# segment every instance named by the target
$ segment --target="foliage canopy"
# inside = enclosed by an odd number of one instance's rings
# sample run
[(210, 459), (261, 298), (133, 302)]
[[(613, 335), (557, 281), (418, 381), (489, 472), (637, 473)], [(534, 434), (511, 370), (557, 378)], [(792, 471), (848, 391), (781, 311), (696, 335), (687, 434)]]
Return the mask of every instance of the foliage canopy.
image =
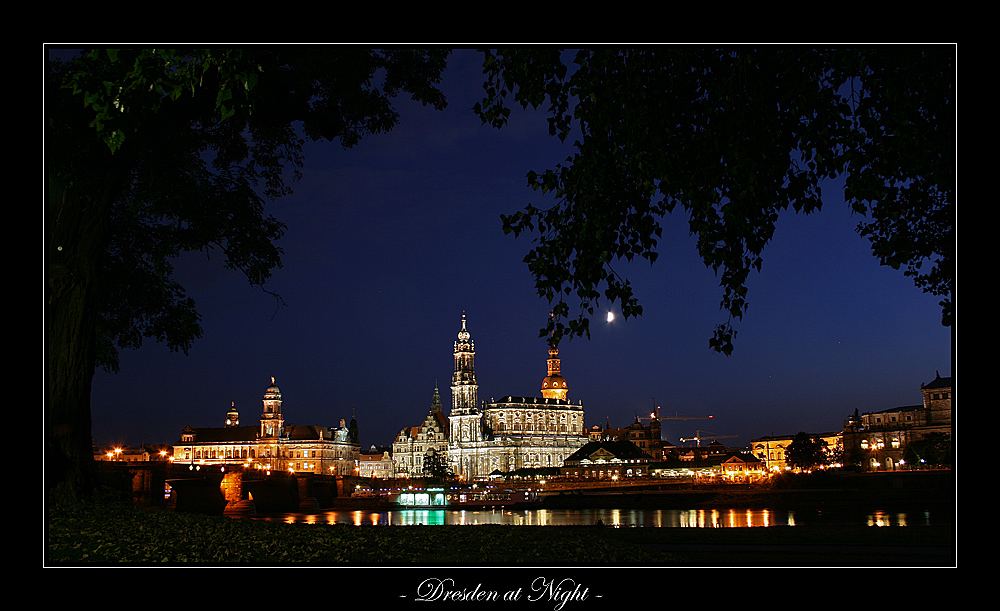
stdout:
[(803, 469), (809, 469), (826, 463), (826, 458), (822, 444), (807, 433), (803, 432), (799, 432), (795, 436), (792, 441), (786, 449), (786, 463), (791, 466)]
[(444, 454), (440, 453), (435, 449), (432, 449), (425, 454), (423, 461), (422, 470), (423, 476), (438, 479), (447, 479), (455, 476), (454, 469)]
[(118, 370), (118, 348), (138, 348), (145, 336), (166, 342), (172, 350), (187, 350), (202, 333), (194, 303), (173, 278), (171, 260), (183, 251), (221, 252), (224, 267), (241, 271), (253, 285), (262, 286), (280, 264), (281, 250), (275, 242), (283, 236), (284, 224), (263, 212), (266, 202), (291, 192), (290, 182), (299, 179), (305, 140), (339, 140), (344, 147), (353, 147), (366, 135), (390, 130), (399, 119), (392, 100), (402, 91), (410, 92), (414, 99), (443, 109), (445, 98), (435, 87), (448, 53), (428, 50), (377, 51), (358, 47), (290, 47), (221, 49), (90, 49), (70, 63), (54, 63), (50, 76), (48, 147), (51, 183), (86, 190), (85, 182), (102, 168), (80, 162), (80, 158), (123, 167), (120, 180), (108, 197), (110, 236), (100, 275), (100, 318), (98, 363), (113, 372)]
[(421, 103), (443, 109), (446, 98), (436, 87), (449, 52), (442, 50), (378, 50), (352, 46), (259, 46), (235, 49), (88, 49), (68, 61), (51, 61), (46, 80), (47, 243), (46, 347), (47, 359), (47, 484), (80, 498), (92, 489), (90, 387), (97, 365), (116, 372), (119, 348), (138, 347), (149, 336), (185, 352), (202, 333), (195, 305), (172, 275), (171, 259), (183, 252), (221, 253), (223, 266), (243, 272), (252, 284), (262, 285), (281, 262), (281, 249), (275, 244), (285, 226), (264, 212), (265, 203), (290, 191), (289, 183), (299, 178), (305, 140), (340, 140), (345, 148), (357, 144), (363, 136), (392, 129), (399, 118), (392, 101), (404, 92)]
[[(656, 260), (662, 217), (678, 209), (685, 212), (702, 261), (719, 275), (725, 321), (717, 325), (709, 347), (728, 355), (733, 351), (734, 323), (748, 307), (746, 281), (751, 270), (761, 271), (763, 247), (771, 240), (779, 214), (789, 209), (809, 214), (822, 208), (822, 181), (845, 176), (845, 200), (863, 218), (857, 231), (869, 239), (877, 260), (913, 277), (917, 288), (941, 297), (942, 323), (951, 325), (954, 242), (952, 231), (954, 187), (954, 48), (950, 46), (904, 46), (815, 49), (794, 46), (707, 48), (685, 46), (631, 48), (605, 47), (568, 52), (555, 48), (502, 49), (485, 51), (486, 97), (474, 108), (484, 122), (499, 128), (506, 123), (512, 105), (548, 107), (550, 134), (564, 140), (573, 137), (575, 153), (552, 169), (528, 172), (529, 186), (556, 199), (548, 210), (531, 205), (502, 218), (505, 233), (538, 233), (524, 260), (535, 279), (537, 292), (552, 304), (555, 315), (539, 333), (557, 343), (564, 336), (589, 336), (589, 319), (601, 297), (619, 303), (625, 318), (643, 313), (629, 280), (614, 271), (615, 261)], [(567, 297), (580, 303), (577, 318), (562, 322), (570, 313)]]

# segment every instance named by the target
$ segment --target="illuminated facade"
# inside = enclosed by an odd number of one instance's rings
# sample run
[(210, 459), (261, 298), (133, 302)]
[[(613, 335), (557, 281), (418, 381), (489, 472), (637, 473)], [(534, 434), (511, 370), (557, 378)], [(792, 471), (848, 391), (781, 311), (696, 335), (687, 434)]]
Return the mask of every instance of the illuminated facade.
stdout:
[(164, 460), (169, 456), (170, 446), (163, 446), (143, 444), (139, 447), (133, 447), (114, 445), (108, 445), (94, 446), (94, 460), (112, 462), (146, 462)]
[[(950, 445), (952, 434), (952, 378), (937, 375), (931, 383), (921, 384), (922, 404), (918, 405), (893, 408), (881, 411), (854, 415), (845, 424), (844, 439), (845, 459), (869, 470), (894, 470), (905, 466), (905, 456), (909, 453), (911, 460), (922, 460), (920, 445), (930, 439), (939, 439)], [(940, 464), (944, 461), (941, 454), (948, 451), (939, 449), (934, 462)], [(909, 465), (915, 468), (921, 465)]]
[(595, 425), (588, 432), (589, 438), (594, 441), (602, 441), (627, 440), (633, 443), (655, 460), (662, 460), (666, 452), (671, 449), (676, 449), (674, 445), (667, 441), (661, 439), (661, 422), (655, 410), (649, 417), (650, 425), (643, 425), (638, 417), (629, 427), (621, 428), (602, 427)]
[(372, 478), (385, 479), (395, 477), (395, 464), (389, 450), (384, 449), (380, 451), (373, 446), (368, 452), (359, 454), (359, 470), (358, 475), (363, 478)]
[[(777, 472), (791, 469), (786, 460), (787, 449), (794, 440), (795, 435), (786, 435), (784, 436), (768, 436), (755, 439), (751, 441), (751, 451), (763, 464), (766, 471)], [(828, 433), (810, 434), (810, 438), (821, 447), (822, 452), (830, 459), (841, 455), (843, 448), (843, 435), (839, 432), (826, 432)]]
[(766, 475), (766, 469), (764, 463), (751, 454), (729, 454), (720, 464), (720, 472), (723, 479), (730, 482), (745, 483), (752, 483), (762, 480)]
[(173, 462), (188, 463), (192, 466), (240, 464), (267, 470), (285, 470), (332, 475), (350, 475), (356, 473), (359, 457), (359, 444), (357, 422), (353, 418), (348, 426), (342, 418), (338, 428), (313, 425), (284, 425), (281, 394), (272, 377), (272, 384), (265, 390), (259, 426), (241, 426), (234, 404), (226, 415), (225, 426), (200, 428), (186, 426), (179, 441), (173, 447)]
[(419, 477), (423, 475), (424, 458), (428, 453), (437, 452), (445, 455), (448, 450), (449, 421), (443, 410), (439, 389), (435, 387), (430, 409), (421, 425), (404, 428), (397, 436), (392, 445), (392, 458), (395, 463), (395, 475), (402, 477)]
[(632, 441), (623, 438), (591, 441), (566, 458), (560, 473), (564, 475), (586, 479), (619, 480), (648, 475), (653, 458)]
[(574, 404), (567, 400), (568, 386), (560, 370), (560, 362), (557, 349), (550, 349), (546, 375), (542, 382), (541, 397), (523, 397), (507, 396), (495, 402), (479, 404), (475, 364), (475, 348), (463, 313), (461, 330), (454, 345), (454, 370), (452, 380), (452, 408), (449, 416), (448, 459), (456, 475), (469, 479), (489, 476), (493, 472), (509, 472), (520, 468), (559, 467), (565, 459), (589, 441), (584, 425), (584, 412), (581, 404)]

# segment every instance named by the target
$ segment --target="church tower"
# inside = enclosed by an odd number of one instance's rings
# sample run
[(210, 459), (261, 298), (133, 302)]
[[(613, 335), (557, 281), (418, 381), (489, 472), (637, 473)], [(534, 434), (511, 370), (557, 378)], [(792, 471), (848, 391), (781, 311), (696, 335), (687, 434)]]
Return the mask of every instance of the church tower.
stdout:
[[(476, 379), (474, 360), (475, 354), (474, 344), (467, 329), (465, 313), (462, 317), (462, 326), (454, 346), (454, 370), (452, 382), (452, 406), (449, 418), (450, 422), (450, 439), (460, 445), (464, 443), (477, 442), (481, 440), (480, 417), (478, 402), (478, 387)], [(462, 473), (461, 468), (457, 472)]]
[(560, 372), (560, 360), (558, 356), (558, 349), (554, 347), (550, 347), (549, 352), (549, 358), (547, 361), (547, 376), (543, 379), (541, 391), (543, 397), (549, 399), (555, 399), (566, 400), (568, 390), (566, 381)]
[(261, 425), (260, 436), (263, 438), (273, 438), (278, 437), (283, 427), (283, 419), (281, 413), (281, 394), (272, 376), (270, 386), (266, 389), (263, 400), (263, 405), (264, 409), (260, 419)]
[(454, 345), (454, 370), (452, 382), (452, 416), (475, 414), (478, 410), (478, 388), (475, 371), (475, 347), (466, 326), (466, 318), (463, 312), (462, 319), (462, 327), (458, 335), (458, 340)]

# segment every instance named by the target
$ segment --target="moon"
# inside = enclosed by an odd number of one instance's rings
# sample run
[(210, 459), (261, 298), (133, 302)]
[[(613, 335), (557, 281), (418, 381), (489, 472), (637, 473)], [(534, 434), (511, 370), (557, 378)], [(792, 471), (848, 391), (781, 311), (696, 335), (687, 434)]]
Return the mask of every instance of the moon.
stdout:
[(609, 311), (607, 315), (607, 322), (609, 323), (613, 321), (614, 320), (614, 316), (613, 312)]

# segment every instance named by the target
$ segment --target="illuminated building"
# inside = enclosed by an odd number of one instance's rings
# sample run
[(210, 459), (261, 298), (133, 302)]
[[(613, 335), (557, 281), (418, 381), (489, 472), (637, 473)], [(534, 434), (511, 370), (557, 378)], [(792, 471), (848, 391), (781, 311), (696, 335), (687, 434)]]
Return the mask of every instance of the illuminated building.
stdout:
[(448, 459), (455, 473), (467, 479), (486, 477), (495, 472), (509, 472), (522, 468), (559, 467), (566, 458), (589, 441), (584, 425), (584, 411), (581, 403), (574, 404), (567, 399), (568, 387), (566, 380), (561, 374), (558, 350), (550, 348), (546, 375), (542, 382), (541, 397), (523, 397), (507, 396), (497, 401), (479, 405), (475, 361), (475, 348), (463, 313), (461, 330), (454, 345), (454, 370), (452, 380), (452, 408), (449, 415)]
[[(786, 460), (787, 448), (794, 442), (795, 435), (785, 435), (781, 436), (768, 436), (752, 439), (750, 446), (751, 452), (763, 463), (766, 471), (775, 472), (791, 469)], [(827, 433), (808, 434), (813, 442), (819, 444), (822, 452), (830, 458), (840, 456), (843, 449), (843, 434), (839, 432), (825, 432)]]
[(182, 430), (181, 440), (173, 445), (173, 462), (188, 463), (193, 468), (212, 465), (240, 464), (266, 470), (285, 470), (332, 475), (355, 475), (359, 457), (358, 422), (353, 418), (348, 426), (342, 418), (337, 428), (314, 425), (284, 425), (281, 394), (273, 379), (263, 396), (263, 409), (258, 426), (241, 426), (235, 405), (227, 412), (224, 427), (195, 428), (189, 425)]
[(373, 445), (368, 452), (364, 452), (359, 455), (359, 467), (358, 476), (365, 478), (371, 478), (386, 479), (395, 477), (395, 463), (390, 453), (390, 449), (378, 449)]
[(565, 459), (562, 474), (585, 479), (601, 479), (618, 480), (648, 475), (653, 458), (632, 441), (625, 439), (609, 439), (589, 442)]
[(723, 479), (730, 482), (745, 483), (751, 483), (761, 480), (766, 474), (766, 469), (764, 463), (751, 454), (742, 454), (730, 453), (720, 464), (721, 475)]
[[(900, 468), (917, 468), (931, 465), (911, 464), (924, 459), (924, 455), (934, 454), (933, 463), (942, 464), (948, 461), (949, 448), (945, 447), (929, 452), (925, 444), (932, 439), (941, 440), (945, 446), (950, 445), (952, 436), (952, 377), (940, 377), (939, 372), (931, 383), (921, 384), (922, 404), (860, 414), (856, 413), (845, 423), (844, 438), (845, 461), (859, 465), (868, 470), (894, 470)], [(907, 454), (912, 462), (906, 466)]]
[(120, 462), (147, 462), (165, 460), (169, 452), (169, 446), (143, 444), (138, 447), (133, 447), (117, 445), (106, 445), (94, 446), (93, 451), (94, 461)]
[(660, 420), (655, 411), (649, 416), (650, 424), (646, 425), (642, 424), (637, 417), (629, 427), (621, 428), (601, 427), (595, 424), (588, 432), (589, 438), (594, 441), (604, 441), (627, 440), (633, 443), (656, 460), (662, 459), (666, 453), (676, 447), (668, 441), (661, 439), (661, 425)]
[(443, 410), (439, 390), (435, 387), (430, 408), (422, 424), (418, 426), (404, 428), (397, 436), (392, 445), (392, 458), (395, 464), (396, 475), (403, 477), (419, 477), (423, 475), (424, 458), (429, 453), (436, 452), (446, 454), (448, 450), (449, 421)]

